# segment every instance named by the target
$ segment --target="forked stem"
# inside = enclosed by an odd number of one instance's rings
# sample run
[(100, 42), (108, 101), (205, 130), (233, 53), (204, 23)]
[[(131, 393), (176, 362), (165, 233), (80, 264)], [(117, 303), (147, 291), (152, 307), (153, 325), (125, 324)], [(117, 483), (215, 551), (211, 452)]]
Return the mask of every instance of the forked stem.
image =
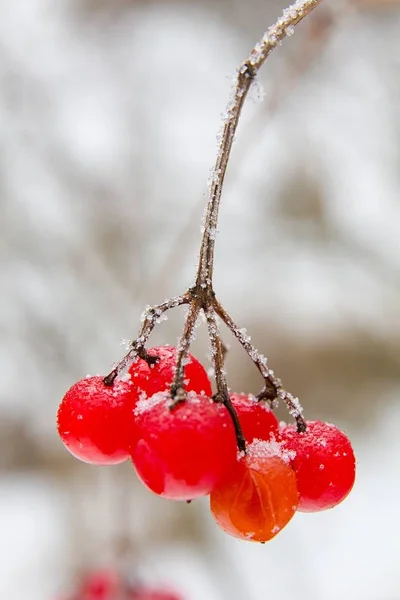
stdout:
[(256, 350), (244, 329), (239, 329), (215, 297), (213, 286), (214, 252), (221, 195), (227, 167), (237, 127), (243, 106), (251, 85), (264, 62), (270, 54), (304, 17), (308, 15), (323, 0), (298, 0), (292, 5), (283, 11), (283, 15), (269, 28), (238, 69), (232, 94), (226, 110), (226, 115), (220, 135), (216, 161), (211, 173), (207, 207), (195, 285), (184, 294), (154, 307), (148, 307), (143, 315), (142, 326), (138, 338), (132, 342), (129, 351), (104, 379), (104, 383), (111, 386), (117, 376), (139, 356), (150, 363), (157, 359), (147, 354), (145, 346), (152, 331), (163, 313), (172, 308), (184, 304), (189, 304), (189, 309), (184, 328), (178, 347), (174, 378), (171, 387), (171, 395), (175, 404), (185, 400), (186, 396), (184, 385), (184, 364), (192, 339), (199, 312), (203, 310), (206, 316), (217, 388), (217, 393), (214, 399), (223, 403), (229, 412), (234, 425), (239, 449), (244, 452), (246, 446), (239, 420), (230, 400), (224, 368), (224, 350), (219, 331), (216, 314), (222, 319), (245, 349), (258, 368), (266, 385), (258, 397), (272, 402), (281, 399), (285, 402), (291, 415), (295, 418), (299, 432), (307, 429), (299, 402), (283, 388), (281, 382), (267, 366), (267, 359)]

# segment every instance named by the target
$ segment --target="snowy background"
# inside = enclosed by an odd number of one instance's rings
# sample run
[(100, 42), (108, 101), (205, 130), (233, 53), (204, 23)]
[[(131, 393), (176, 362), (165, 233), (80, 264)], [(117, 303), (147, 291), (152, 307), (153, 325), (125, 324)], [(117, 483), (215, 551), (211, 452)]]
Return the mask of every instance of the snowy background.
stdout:
[[(130, 466), (98, 469), (75, 462), (61, 446), (55, 431), (55, 412), (64, 391), (86, 373), (106, 372), (123, 351), (120, 340), (135, 337), (143, 307), (184, 291), (194, 276), (207, 178), (215, 156), (217, 134), (236, 66), (285, 6), (282, 2), (223, 0), (182, 2), (123, 0), (15, 0), (0, 3), (0, 340), (0, 597), (9, 600), (58, 600), (82, 568), (113, 563), (120, 535), (129, 535), (133, 547), (132, 568), (148, 582), (164, 581), (181, 591), (187, 600), (400, 600), (400, 435), (400, 11), (395, 0), (359, 0), (352, 4), (340, 1), (319, 8), (268, 61), (244, 111), (227, 177), (216, 248), (215, 284), (220, 299), (238, 323), (246, 327), (288, 389), (300, 396), (307, 417), (333, 420), (351, 435), (358, 459), (358, 479), (352, 495), (336, 510), (314, 515), (299, 514), (277, 538), (264, 546), (235, 541), (216, 530), (204, 500), (189, 505), (169, 503), (152, 496), (136, 482)], [(255, 369), (225, 332), (231, 347), (227, 362), (230, 387), (238, 391), (258, 392), (261, 384)], [(154, 332), (153, 343), (174, 343), (183, 323), (179, 309)], [(195, 343), (195, 353), (206, 362), (207, 350), (204, 332)]]

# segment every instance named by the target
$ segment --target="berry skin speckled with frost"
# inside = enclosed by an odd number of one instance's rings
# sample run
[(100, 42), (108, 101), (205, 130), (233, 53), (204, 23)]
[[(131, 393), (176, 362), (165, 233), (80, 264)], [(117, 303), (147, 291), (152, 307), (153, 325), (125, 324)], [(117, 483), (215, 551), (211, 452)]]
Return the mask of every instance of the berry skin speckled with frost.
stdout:
[(265, 402), (258, 400), (250, 394), (245, 394), (231, 393), (230, 398), (233, 406), (238, 416), (246, 442), (251, 443), (254, 439), (269, 440), (271, 434), (278, 435), (279, 431), (279, 423), (276, 417)]
[(300, 500), (298, 510), (304, 512), (313, 512), (333, 508), (345, 499), (354, 485), (356, 464), (354, 453), (349, 438), (334, 425), (319, 421), (307, 421), (307, 430), (303, 433), (297, 432), (296, 426), (290, 425), (282, 429), (280, 434), (286, 448), (295, 453), (292, 463), (296, 476)]
[(235, 462), (237, 451), (235, 433), (231, 419), (225, 406), (214, 402), (207, 396), (189, 392), (185, 401), (171, 409), (171, 399), (168, 392), (157, 394), (151, 398), (139, 401), (135, 411), (135, 425), (131, 451), (132, 461), (139, 477), (151, 491), (166, 498), (178, 500), (188, 500), (209, 494), (222, 480)]
[[(139, 395), (142, 391), (148, 398), (157, 393), (166, 391), (171, 385), (174, 377), (176, 358), (176, 347), (166, 345), (149, 349), (147, 353), (151, 356), (158, 356), (160, 360), (156, 363), (150, 366), (145, 360), (140, 359), (133, 363), (129, 370), (134, 386), (138, 389)], [(198, 393), (202, 392), (207, 396), (212, 396), (212, 391), (211, 384), (204, 368), (201, 364), (194, 356), (189, 353), (186, 358), (184, 369), (184, 384), (186, 391), (192, 391)]]
[(63, 443), (72, 455), (85, 462), (98, 465), (108, 465), (117, 464), (125, 461), (129, 458), (128, 447), (134, 419), (131, 406), (134, 402), (131, 395), (135, 396), (135, 391), (130, 381), (115, 380), (113, 386), (105, 386), (102, 376), (93, 376), (81, 380), (74, 384), (66, 393), (59, 407), (57, 415), (57, 426), (59, 435)]

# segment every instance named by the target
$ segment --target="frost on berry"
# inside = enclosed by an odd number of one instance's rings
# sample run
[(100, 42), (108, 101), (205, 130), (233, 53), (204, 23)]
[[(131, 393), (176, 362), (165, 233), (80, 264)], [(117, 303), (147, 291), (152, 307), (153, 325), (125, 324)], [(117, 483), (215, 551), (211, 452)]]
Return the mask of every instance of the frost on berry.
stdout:
[(96, 376), (83, 379), (74, 384), (65, 395), (59, 407), (57, 415), (57, 426), (60, 437), (66, 448), (77, 458), (88, 463), (103, 465), (117, 464), (129, 458), (128, 447), (133, 425), (133, 415), (131, 407), (136, 401), (135, 389), (129, 380), (115, 380), (112, 386), (106, 386), (101, 376)]
[(231, 470), (229, 478), (213, 491), (210, 496), (210, 508), (213, 516), (219, 526), (227, 533), (238, 538), (251, 541), (265, 542), (273, 538), (291, 519), (294, 515), (298, 504), (298, 495), (295, 475), (288, 462), (289, 458), (281, 445), (275, 441), (256, 440), (247, 447), (247, 454), (236, 462), (235, 467)]
[[(167, 345), (148, 349), (148, 355), (160, 357), (157, 363), (149, 365), (145, 360), (141, 359), (132, 364), (129, 370), (132, 380), (138, 391), (138, 397), (142, 391), (149, 398), (155, 394), (169, 390), (174, 378), (176, 359), (176, 347)], [(212, 393), (211, 384), (204, 368), (198, 360), (192, 355), (188, 354), (185, 358), (184, 363), (184, 371), (185, 389), (188, 391), (193, 391), (197, 393), (203, 393), (210, 397)]]
[(295, 451), (287, 449), (283, 441), (281, 440), (277, 440), (273, 434), (268, 441), (258, 439), (254, 439), (247, 449), (247, 453), (250, 457), (257, 458), (277, 457), (283, 460), (284, 463), (289, 464), (293, 461), (296, 455)]
[(163, 497), (178, 500), (186, 500), (209, 494), (224, 478), (236, 460), (236, 440), (233, 425), (227, 410), (223, 405), (214, 402), (207, 396), (189, 392), (185, 401), (173, 406), (169, 393), (165, 392), (140, 401), (135, 411), (135, 427), (131, 450), (133, 464), (139, 477), (151, 491)]
[(352, 489), (355, 479), (355, 456), (349, 438), (334, 425), (318, 421), (311, 422), (307, 421), (307, 430), (303, 433), (298, 433), (295, 425), (290, 425), (282, 429), (280, 433), (286, 449), (295, 453), (292, 463), (296, 476), (300, 500), (298, 510), (305, 512), (311, 512), (323, 510), (334, 507), (345, 499)]
[(160, 402), (165, 401), (172, 400), (166, 392), (160, 392), (155, 394), (148, 399), (146, 392), (141, 392), (139, 398), (138, 402), (137, 402), (133, 412), (135, 416), (141, 415), (143, 413), (151, 410), (154, 406)]

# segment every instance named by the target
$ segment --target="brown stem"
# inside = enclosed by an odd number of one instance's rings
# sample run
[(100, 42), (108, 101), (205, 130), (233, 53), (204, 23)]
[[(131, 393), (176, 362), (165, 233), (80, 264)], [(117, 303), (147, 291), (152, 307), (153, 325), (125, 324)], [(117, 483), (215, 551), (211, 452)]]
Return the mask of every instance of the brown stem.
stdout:
[(198, 300), (193, 298), (190, 305), (183, 332), (177, 348), (176, 364), (173, 382), (171, 386), (170, 394), (174, 401), (173, 405), (184, 400), (186, 396), (184, 385), (184, 371), (185, 359), (192, 341), (194, 331), (201, 306)]
[(285, 37), (293, 32), (293, 28), (323, 0), (297, 0), (293, 5), (284, 10), (283, 14), (254, 47), (247, 58), (238, 69), (232, 95), (226, 110), (226, 115), (220, 136), (216, 162), (211, 174), (204, 230), (201, 246), (195, 286), (183, 295), (166, 301), (160, 305), (146, 309), (140, 333), (125, 356), (104, 379), (105, 384), (111, 386), (117, 375), (135, 359), (138, 355), (149, 361), (155, 359), (146, 354), (145, 345), (151, 333), (162, 314), (173, 307), (189, 303), (189, 310), (184, 329), (179, 343), (174, 378), (171, 388), (171, 395), (177, 403), (185, 399), (185, 392), (183, 383), (184, 373), (184, 359), (189, 349), (200, 309), (204, 310), (207, 320), (217, 387), (216, 400), (223, 402), (230, 414), (234, 423), (239, 450), (245, 451), (245, 442), (238, 418), (230, 400), (223, 363), (224, 359), (224, 352), (215, 312), (223, 319), (256, 364), (264, 378), (265, 388), (262, 393), (262, 397), (271, 400), (278, 398), (284, 400), (290, 412), (296, 420), (299, 431), (304, 430), (306, 426), (298, 400), (283, 389), (280, 381), (267, 366), (267, 360), (255, 349), (245, 331), (238, 328), (215, 298), (212, 281), (213, 276), (215, 240), (222, 189), (233, 142), (243, 105), (251, 85), (259, 70), (271, 52)]
[(218, 325), (214, 310), (211, 306), (205, 312), (208, 328), (210, 343), (210, 347), (216, 382), (217, 392), (213, 399), (224, 404), (228, 411), (232, 420), (235, 430), (238, 448), (242, 452), (246, 452), (246, 443), (237, 414), (230, 399), (224, 367), (224, 347), (222, 343)]
[(267, 358), (260, 353), (251, 342), (251, 339), (244, 328), (239, 328), (215, 297), (214, 300), (214, 307), (217, 314), (230, 330), (246, 351), (259, 370), (264, 379), (265, 384), (264, 388), (258, 397), (261, 400), (267, 400), (271, 402), (275, 400), (281, 400), (285, 402), (289, 412), (296, 421), (298, 430), (301, 431), (306, 431), (306, 424), (303, 415), (302, 407), (297, 399), (283, 388), (281, 380), (276, 377), (273, 370), (269, 369), (267, 362)]
[(210, 176), (209, 195), (196, 282), (200, 285), (212, 285), (215, 237), (217, 230), (219, 208), (223, 184), (233, 142), (243, 105), (251, 85), (260, 68), (272, 51), (287, 35), (292, 33), (295, 26), (323, 0), (298, 0), (292, 5), (286, 9), (276, 23), (267, 30), (261, 39), (254, 47), (245, 61), (239, 67), (232, 95), (226, 110), (226, 116), (221, 133), (216, 162)]

